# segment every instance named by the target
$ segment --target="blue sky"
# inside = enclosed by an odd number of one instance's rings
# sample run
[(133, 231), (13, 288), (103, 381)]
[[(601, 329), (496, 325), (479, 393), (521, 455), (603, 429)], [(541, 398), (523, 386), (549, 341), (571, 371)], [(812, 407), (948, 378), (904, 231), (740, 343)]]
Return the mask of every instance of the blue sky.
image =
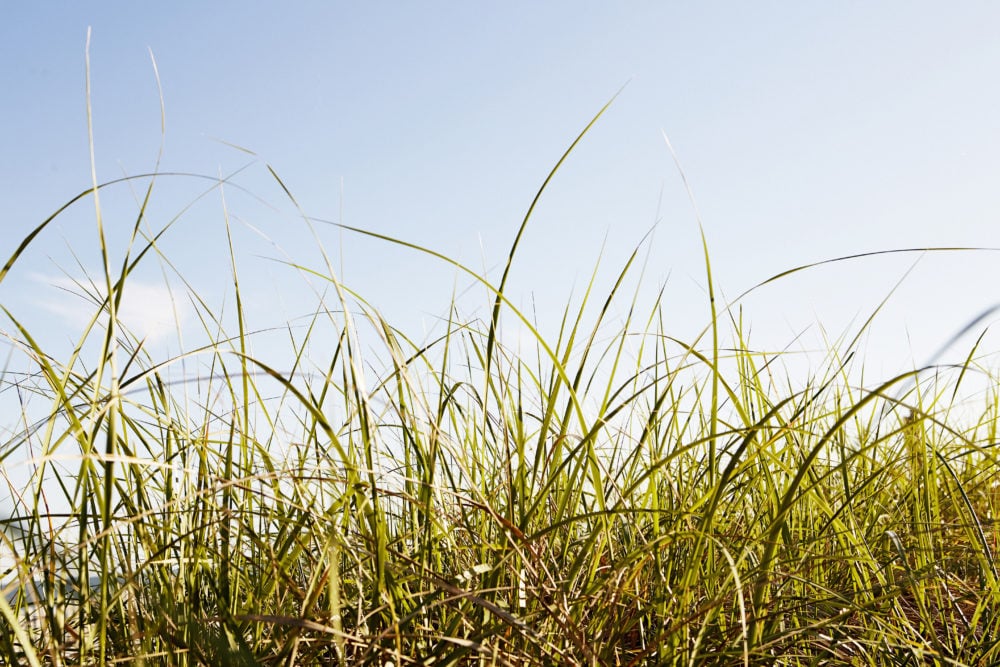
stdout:
[[(786, 268), (849, 254), (914, 246), (1000, 246), (1000, 87), (1000, 4), (986, 2), (698, 3), (190, 3), (17, 4), (1, 29), (0, 173), (5, 195), (0, 252), (5, 258), (26, 233), (90, 183), (83, 64), (88, 25), (98, 178), (102, 180), (152, 171), (160, 144), (160, 99), (148, 51), (156, 56), (166, 113), (162, 169), (218, 176), (248, 166), (225, 191), (225, 210), (217, 190), (194, 204), (167, 235), (163, 250), (209, 302), (223, 304), (228, 272), (223, 212), (230, 216), (254, 323), (264, 327), (309, 313), (309, 296), (300, 276), (274, 259), (285, 256), (320, 269), (315, 243), (265, 168), (273, 165), (306, 213), (427, 245), (497, 279), (515, 232), (537, 188), (575, 135), (623, 85), (624, 90), (559, 173), (536, 212), (514, 265), (510, 294), (519, 305), (535, 304), (547, 333), (565, 304), (579, 296), (600, 257), (603, 289), (650, 228), (644, 298), (666, 283), (665, 319), (681, 337), (694, 335), (708, 320), (697, 218), (663, 136), (668, 135), (696, 199), (719, 287), (728, 299)], [(823, 351), (823, 338), (851, 334), (917, 261), (872, 328), (865, 363), (884, 374), (920, 363), (969, 320), (1000, 299), (996, 253), (882, 257), (818, 268), (760, 290), (744, 303), (754, 345), (770, 350), (790, 345)], [(320, 225), (316, 229), (345, 281), (418, 339), (470, 281), (429, 258)], [(85, 310), (65, 292), (75, 278), (99, 272), (93, 206), (85, 202), (62, 215), (0, 288), (0, 300), (48, 336), (69, 341)], [(130, 317), (145, 333), (166, 339), (170, 319), (158, 265), (135, 277)], [(150, 224), (159, 228), (210, 185), (190, 178), (162, 178), (156, 186)], [(134, 194), (122, 186), (102, 196), (106, 226), (118, 253), (135, 214)], [(461, 304), (471, 316), (485, 316), (490, 300), (475, 290)]]

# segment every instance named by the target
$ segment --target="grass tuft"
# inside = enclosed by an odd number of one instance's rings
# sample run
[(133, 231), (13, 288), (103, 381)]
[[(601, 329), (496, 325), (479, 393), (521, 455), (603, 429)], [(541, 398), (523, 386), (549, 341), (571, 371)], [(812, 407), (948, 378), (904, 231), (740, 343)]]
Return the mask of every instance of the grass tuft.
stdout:
[[(962, 365), (914, 371), (872, 383), (856, 383), (855, 336), (800, 388), (780, 377), (781, 355), (756, 351), (746, 336), (742, 311), (716, 302), (707, 242), (704, 246), (710, 301), (703, 335), (683, 341), (669, 332), (659, 299), (646, 309), (627, 290), (643, 246), (627, 259), (609, 289), (590, 280), (578, 309), (565, 308), (555, 340), (547, 339), (504, 290), (529, 213), (519, 228), (499, 283), (427, 247), (370, 230), (340, 226), (446, 263), (489, 291), (490, 319), (464, 318), (454, 301), (438, 336), (417, 342), (337, 277), (324, 250), (320, 267), (290, 260), (285, 264), (324, 287), (303, 330), (289, 328), (290, 369), (254, 351), (263, 333), (249, 323), (221, 177), (212, 186), (222, 197), (234, 314), (218, 314), (190, 287), (186, 293), (208, 342), (159, 359), (120, 317), (132, 278), (146, 261), (171, 267), (160, 246), (178, 219), (152, 231), (148, 209), (163, 173), (99, 183), (94, 169), (92, 185), (27, 235), (0, 272), (4, 281), (54, 220), (80, 199), (94, 202), (103, 275), (78, 283), (94, 309), (67, 356), (50, 351), (18, 315), (4, 307), (12, 353), (0, 389), (20, 406), (0, 447), (0, 461), (15, 507), (3, 530), (0, 656), (9, 665), (578, 664), (988, 665), (1000, 663), (1000, 576), (996, 570), (998, 490), (996, 447), (1000, 393), (975, 344)], [(146, 183), (124, 252), (112, 253), (98, 195), (124, 183)], [(989, 390), (973, 415), (959, 409), (960, 389), (973, 378), (985, 379)], [(513, 350), (498, 333), (502, 318), (521, 325), (533, 344)], [(28, 459), (31, 473), (19, 484), (6, 467)], [(546, 184), (599, 117), (599, 113), (555, 166)], [(268, 166), (277, 184), (297, 208), (289, 189)], [(817, 265), (782, 272), (765, 284)], [(197, 366), (197, 380), (176, 373)]]

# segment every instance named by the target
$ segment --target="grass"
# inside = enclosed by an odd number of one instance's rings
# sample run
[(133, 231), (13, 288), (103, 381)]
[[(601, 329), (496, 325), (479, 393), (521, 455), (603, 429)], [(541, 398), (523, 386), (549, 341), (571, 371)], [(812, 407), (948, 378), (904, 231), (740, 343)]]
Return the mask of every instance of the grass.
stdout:
[[(552, 341), (507, 298), (505, 282), (530, 213), (523, 220), (499, 283), (431, 250), (399, 239), (379, 238), (445, 262), (489, 291), (490, 319), (463, 318), (456, 303), (434, 339), (414, 342), (334, 274), (330, 260), (318, 267), (287, 263), (331, 288), (332, 301), (319, 297), (304, 336), (289, 335), (295, 363), (287, 371), (253, 353), (256, 333), (245, 316), (234, 243), (218, 250), (230, 263), (236, 322), (224, 321), (193, 289), (187, 294), (211, 343), (157, 359), (119, 320), (130, 279), (146, 261), (171, 266), (159, 249), (174, 223), (152, 232), (146, 213), (162, 175), (122, 179), (146, 185), (124, 254), (114, 257), (102, 225), (99, 195), (123, 183), (94, 184), (30, 233), (0, 271), (2, 282), (66, 209), (88, 199), (95, 203), (104, 273), (83, 287), (94, 304), (93, 317), (69, 355), (53, 355), (9, 309), (7, 342), (31, 372), (3, 374), (1, 390), (25, 406), (0, 453), (4, 467), (31, 455), (30, 483), (9, 490), (18, 501), (2, 539), (13, 555), (0, 600), (0, 656), (9, 665), (287, 665), (654, 665), (990, 665), (1000, 663), (1000, 578), (996, 569), (998, 481), (995, 454), (1000, 401), (995, 380), (972, 348), (964, 365), (858, 384), (855, 338), (830, 352), (827, 365), (799, 388), (781, 379), (782, 356), (753, 350), (739, 312), (710, 298), (704, 335), (689, 341), (671, 336), (659, 300), (646, 309), (624, 291), (638, 264), (638, 249), (609, 288), (591, 281), (580, 306), (567, 307)], [(501, 321), (519, 322), (537, 344), (518, 354), (497, 335)], [(989, 382), (973, 417), (957, 410), (962, 389), (974, 375)], [(195, 393), (176, 380), (176, 368), (196, 361), (202, 371)], [(310, 342), (332, 331), (329, 347)], [(713, 283), (706, 245), (706, 279)]]

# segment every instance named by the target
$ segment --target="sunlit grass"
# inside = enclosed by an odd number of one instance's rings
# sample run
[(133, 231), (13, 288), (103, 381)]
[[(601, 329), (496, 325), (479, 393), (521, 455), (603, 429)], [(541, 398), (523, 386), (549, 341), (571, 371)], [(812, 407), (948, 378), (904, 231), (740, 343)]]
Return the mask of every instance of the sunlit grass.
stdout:
[[(124, 256), (113, 257), (103, 227), (97, 227), (104, 272), (90, 282), (95, 312), (70, 355), (51, 355), (18, 314), (7, 310), (8, 342), (30, 374), (5, 373), (0, 391), (18, 397), (23, 414), (6, 415), (11, 435), (0, 450), (4, 470), (31, 457), (28, 484), (9, 484), (16, 512), (6, 519), (0, 655), (8, 664), (483, 664), (582, 664), (988, 665), (1000, 662), (996, 551), (998, 391), (976, 348), (963, 365), (858, 384), (857, 337), (830, 352), (826, 366), (797, 388), (781, 377), (781, 355), (754, 351), (738, 311), (710, 300), (701, 338), (674, 338), (658, 301), (645, 309), (627, 288), (642, 248), (626, 261), (613, 285), (588, 284), (581, 304), (565, 309), (557, 335), (550, 340), (509, 300), (504, 287), (530, 208), (499, 283), (410, 240), (379, 238), (446, 263), (488, 291), (489, 320), (463, 317), (456, 302), (439, 336), (415, 342), (335, 275), (332, 261), (288, 266), (329, 287), (302, 334), (290, 332), (291, 368), (254, 353), (256, 333), (246, 318), (233, 238), (218, 254), (230, 267), (234, 318), (222, 318), (192, 289), (187, 295), (211, 344), (155, 359), (118, 318), (131, 276), (143, 262), (170, 262), (158, 249), (173, 223), (152, 234), (144, 214), (157, 178), (135, 178), (146, 187)], [(27, 235), (0, 272), (3, 281), (65, 208)], [(973, 378), (990, 388), (971, 412), (958, 410), (962, 389)], [(498, 333), (502, 321), (519, 326), (531, 344), (513, 350)], [(199, 379), (176, 381), (181, 363), (198, 364)], [(101, 219), (100, 184), (72, 201), (91, 199)], [(706, 280), (713, 278), (706, 246)]]

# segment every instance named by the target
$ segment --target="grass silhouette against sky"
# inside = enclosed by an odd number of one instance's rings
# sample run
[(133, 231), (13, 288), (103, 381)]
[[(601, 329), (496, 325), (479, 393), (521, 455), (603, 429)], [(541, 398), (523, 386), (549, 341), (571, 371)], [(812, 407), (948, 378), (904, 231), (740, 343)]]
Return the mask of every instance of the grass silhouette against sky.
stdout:
[[(702, 321), (704, 289), (695, 214), (662, 136), (669, 136), (696, 198), (724, 295), (729, 299), (783, 269), (833, 257), (896, 247), (995, 246), (1000, 168), (1000, 92), (990, 83), (1000, 64), (999, 9), (984, 2), (945, 7), (933, 3), (829, 6), (644, 5), (625, 11), (601, 3), (448, 7), (442, 5), (354, 7), (339, 3), (297, 3), (293, 8), (183, 3), (152, 7), (64, 7), (57, 13), (27, 5), (12, 9), (2, 42), (4, 104), (2, 177), (6, 190), (3, 230), (10, 244), (88, 183), (82, 44), (92, 25), (93, 104), (98, 178), (152, 171), (160, 141), (160, 100), (148, 50), (159, 67), (167, 115), (162, 170), (226, 175), (254, 158), (221, 142), (244, 146), (276, 169), (308, 214), (412, 240), (496, 274), (531, 194), (578, 128), (625, 83), (624, 91), (542, 200), (512, 275), (510, 292), (543, 313), (561, 310), (570, 291), (583, 285), (603, 243), (606, 270), (611, 273), (654, 224), (646, 281), (652, 290), (667, 282), (667, 302), (679, 325)], [(871, 329), (872, 359), (890, 372), (919, 364), (963, 324), (995, 301), (996, 258), (986, 254), (924, 257)], [(904, 256), (815, 271), (762, 291), (753, 300), (753, 342), (780, 350), (804, 331), (796, 346), (824, 350), (819, 321), (834, 338), (865, 319), (917, 258)], [(415, 331), (432, 328), (456, 279), (454, 273), (432, 262), (325, 227), (319, 231), (342, 263), (342, 277)], [(58, 226), (59, 235), (29, 273), (2, 287), (4, 299), (42, 305), (54, 324), (79, 316), (60, 290), (81, 275), (65, 246), (83, 248), (94, 223), (82, 206)], [(247, 198), (229, 194), (244, 254), (281, 256), (251, 225), (298, 259), (315, 247), (310, 235)], [(172, 242), (184, 247), (185, 276), (207, 287), (216, 282), (210, 250), (222, 238), (216, 196), (199, 205)], [(286, 271), (262, 261), (252, 293), (261, 311), (299, 315)], [(132, 316), (148, 332), (169, 337), (173, 318), (157, 317), (156, 276), (149, 276), (144, 311)], [(192, 200), (192, 186), (165, 184), (155, 202), (166, 216)], [(260, 162), (239, 181), (268, 202), (281, 201)], [(97, 259), (83, 251), (80, 262), (92, 271)]]
[[(435, 659), (581, 664), (839, 659), (889, 665), (927, 655), (965, 665), (996, 661), (996, 374), (991, 368), (997, 164), (995, 10), (970, 4), (959, 10), (910, 5), (888, 8), (643, 8), (627, 13), (595, 5), (374, 11), (316, 4), (283, 11), (224, 6), (32, 15), (26, 8), (10, 28), (3, 176), (10, 195), (0, 287), (10, 354), (1, 394), (7, 423), (0, 458), (19, 532), (4, 530), (5, 572), (0, 653), (12, 662), (71, 659), (100, 665), (118, 655), (176, 664)], [(972, 320), (966, 336), (939, 358), (959, 365), (906, 374)], [(986, 251), (878, 252), (932, 246), (986, 247)], [(37, 237), (30, 231), (81, 192)]]

